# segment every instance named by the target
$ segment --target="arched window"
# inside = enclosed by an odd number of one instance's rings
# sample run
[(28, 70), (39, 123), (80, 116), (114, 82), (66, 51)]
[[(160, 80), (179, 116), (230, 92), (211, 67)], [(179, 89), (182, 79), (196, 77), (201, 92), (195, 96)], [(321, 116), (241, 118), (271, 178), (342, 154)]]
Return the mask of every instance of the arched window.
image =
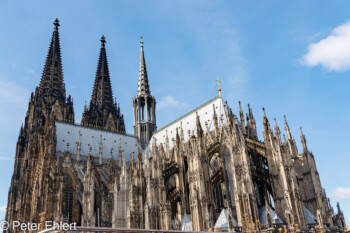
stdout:
[(65, 173), (64, 174), (64, 180), (63, 199), (63, 218), (70, 223), (72, 222), (73, 208), (73, 194), (74, 192), (72, 179), (69, 174)]
[(213, 190), (213, 197), (215, 205), (215, 211), (216, 213), (220, 213), (223, 208), (223, 197), (222, 193), (221, 184), (219, 181), (215, 186)]

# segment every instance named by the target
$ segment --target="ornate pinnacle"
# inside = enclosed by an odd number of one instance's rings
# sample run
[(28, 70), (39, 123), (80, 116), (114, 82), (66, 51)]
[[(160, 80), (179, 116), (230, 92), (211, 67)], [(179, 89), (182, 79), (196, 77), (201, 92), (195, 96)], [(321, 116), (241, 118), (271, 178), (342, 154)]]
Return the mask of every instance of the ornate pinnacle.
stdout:
[(55, 30), (57, 31), (59, 26), (60, 26), (58, 18), (56, 18), (53, 24), (55, 25)]
[(140, 42), (140, 46), (143, 47), (144, 42), (143, 41), (143, 36), (139, 37), (141, 38)]
[(105, 37), (103, 34), (100, 41), (101, 41), (101, 46), (104, 47), (105, 47), (106, 39), (105, 41)]

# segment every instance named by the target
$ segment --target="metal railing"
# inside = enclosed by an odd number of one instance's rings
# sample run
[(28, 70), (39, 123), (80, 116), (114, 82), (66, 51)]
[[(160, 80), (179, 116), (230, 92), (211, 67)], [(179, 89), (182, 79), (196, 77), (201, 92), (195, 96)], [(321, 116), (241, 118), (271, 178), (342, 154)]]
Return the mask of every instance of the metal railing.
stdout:
[(99, 227), (85, 227), (77, 226), (75, 227), (67, 230), (54, 228), (46, 229), (39, 232), (37, 233), (41, 233), (66, 232), (106, 232), (127, 233), (208, 233), (210, 232), (200, 231), (186, 231), (170, 230), (166, 230), (146, 229), (139, 229), (119, 228)]
[(51, 228), (40, 231), (37, 233), (45, 233), (78, 232), (97, 232), (101, 233), (104, 232), (127, 233), (201, 233), (224, 232), (229, 232), (252, 233), (275, 233), (273, 232), (280, 233), (320, 233), (333, 232), (350, 233), (350, 232), (347, 228), (343, 229), (335, 228), (319, 228), (321, 229), (313, 228), (302, 228), (298, 229), (293, 227), (294, 228), (288, 228), (279, 226), (275, 226), (271, 228), (262, 228), (259, 230), (250, 230), (244, 231), (243, 227), (234, 227), (231, 231), (226, 228), (218, 228), (212, 229), (208, 231), (190, 231), (168, 230), (146, 229), (138, 229), (120, 228), (98, 227), (85, 227), (77, 226), (70, 229)]

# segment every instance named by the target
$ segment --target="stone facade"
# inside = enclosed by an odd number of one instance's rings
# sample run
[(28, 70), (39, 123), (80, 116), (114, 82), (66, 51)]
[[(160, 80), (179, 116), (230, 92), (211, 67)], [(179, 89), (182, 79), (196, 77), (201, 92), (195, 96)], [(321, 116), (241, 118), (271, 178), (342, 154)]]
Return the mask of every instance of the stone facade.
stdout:
[(301, 141), (303, 150), (300, 154), (285, 118), (286, 138), (282, 138), (277, 122), (273, 131), (264, 110), (264, 141), (259, 140), (252, 109), (248, 106), (248, 113), (245, 118), (241, 105), (236, 116), (221, 96), (214, 98), (161, 129), (156, 130), (156, 102), (150, 91), (142, 41), (141, 48), (140, 69), (137, 95), (132, 101), (134, 109), (134, 135), (126, 135), (123, 116), (117, 103), (113, 99), (107, 61), (104, 36), (102, 43), (93, 92), (89, 108), (85, 106), (81, 125), (74, 124), (73, 99), (65, 94), (58, 29), (59, 24), (57, 19), (40, 85), (31, 96), (24, 125), (20, 129), (16, 150), (14, 171), (9, 192), (6, 221), (40, 222), (39, 214), (44, 212), (47, 220), (63, 220), (85, 226), (155, 229), (181, 229), (182, 219), (191, 219), (193, 231), (204, 231), (213, 228), (219, 216), (226, 216), (229, 230), (239, 226), (246, 230), (249, 224), (254, 223), (269, 227), (278, 223), (303, 227), (314, 225), (345, 228), (344, 216), (338, 204), (338, 214), (334, 213), (320, 181), (313, 154), (308, 150), (305, 137), (301, 130)]

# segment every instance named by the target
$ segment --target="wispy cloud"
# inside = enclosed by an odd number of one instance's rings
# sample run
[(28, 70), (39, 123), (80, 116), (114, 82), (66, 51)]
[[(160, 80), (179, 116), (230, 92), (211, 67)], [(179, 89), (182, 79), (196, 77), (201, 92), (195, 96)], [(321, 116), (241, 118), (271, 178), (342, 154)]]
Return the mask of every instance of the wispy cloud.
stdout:
[(14, 82), (5, 80), (4, 79), (0, 79), (0, 103), (5, 104), (10, 104), (15, 105), (18, 107), (26, 107), (30, 93), (27, 89), (19, 85)]
[(7, 206), (1, 206), (0, 208), (0, 212), (6, 212), (6, 210)]
[(35, 71), (33, 69), (29, 68), (27, 68), (26, 71), (26, 73), (31, 74), (35, 73)]
[(346, 199), (350, 198), (350, 188), (346, 188), (340, 187), (335, 190), (334, 191), (332, 196), (334, 197), (332, 198), (339, 199)]
[(308, 46), (308, 51), (302, 60), (303, 64), (311, 67), (320, 65), (330, 71), (342, 72), (350, 69), (350, 22), (347, 22), (333, 29), (331, 33), (326, 38), (322, 39), (318, 42), (312, 43)]
[(15, 160), (11, 157), (12, 158), (9, 157), (0, 156), (0, 161), (8, 161)]
[(162, 98), (157, 105), (158, 110), (159, 109), (168, 108), (172, 107), (173, 108), (182, 108), (187, 107), (187, 104), (183, 102), (181, 102), (175, 99), (175, 97), (170, 95), (168, 96), (162, 97)]

